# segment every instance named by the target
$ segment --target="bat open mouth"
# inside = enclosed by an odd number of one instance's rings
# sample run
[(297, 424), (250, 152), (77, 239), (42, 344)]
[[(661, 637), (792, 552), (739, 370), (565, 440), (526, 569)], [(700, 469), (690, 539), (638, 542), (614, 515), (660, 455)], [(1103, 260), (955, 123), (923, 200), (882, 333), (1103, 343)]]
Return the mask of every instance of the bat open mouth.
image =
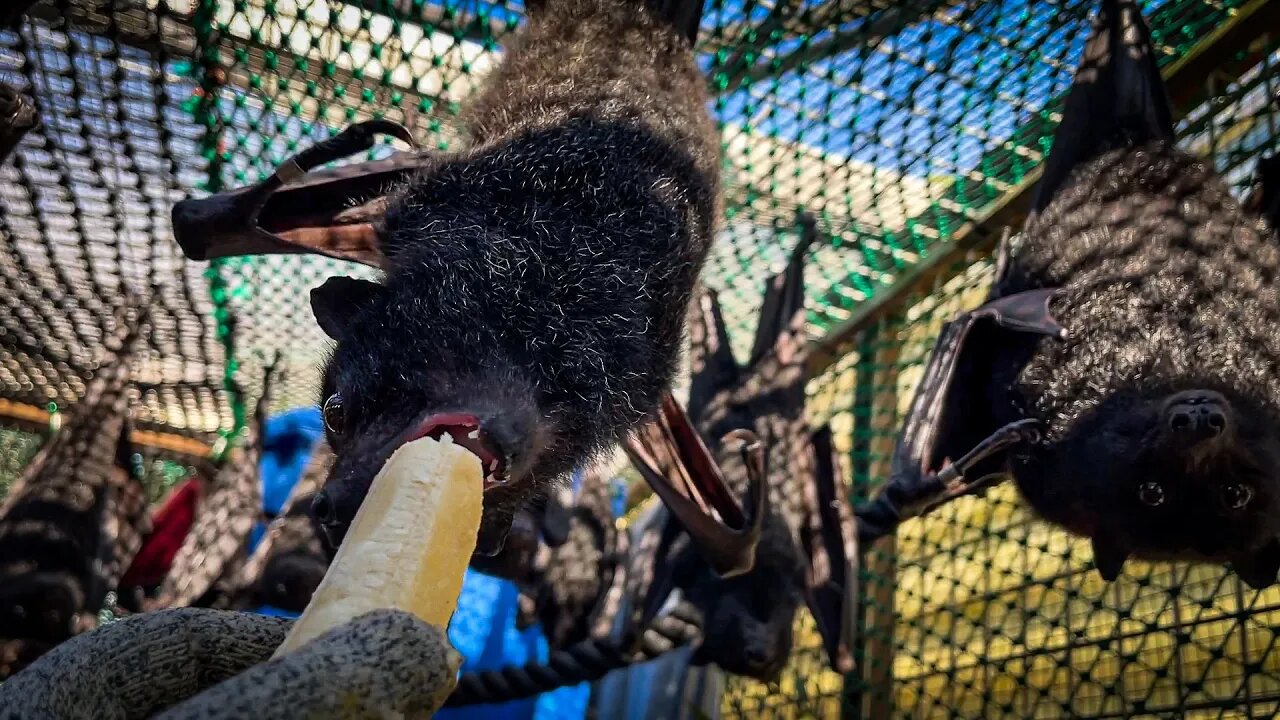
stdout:
[(508, 455), (490, 435), (485, 432), (478, 417), (470, 414), (454, 413), (442, 413), (429, 416), (404, 438), (405, 443), (425, 437), (438, 439), (446, 435), (450, 436), (453, 442), (469, 450), (479, 458), (484, 474), (484, 487), (486, 491), (494, 487), (507, 484)]

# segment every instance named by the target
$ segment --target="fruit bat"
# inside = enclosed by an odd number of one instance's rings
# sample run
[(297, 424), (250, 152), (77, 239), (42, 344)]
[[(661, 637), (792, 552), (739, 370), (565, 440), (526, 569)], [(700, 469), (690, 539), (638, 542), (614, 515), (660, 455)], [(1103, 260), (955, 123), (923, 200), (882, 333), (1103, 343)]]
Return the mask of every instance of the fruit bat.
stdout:
[(116, 313), (114, 333), (106, 338), (103, 356), (80, 401), (67, 411), (67, 420), (24, 469), (0, 508), (0, 659), (0, 676), (13, 673), (52, 647), (96, 623), (96, 615), (140, 545), (147, 521), (146, 493), (133, 460), (128, 414), (130, 363), (141, 340), (147, 306), (126, 306)]
[(584, 472), (576, 500), (566, 491), (554, 493), (544, 504), (535, 519), (542, 539), (532, 557), (523, 561), (528, 570), (518, 582), (521, 589), (516, 628), (524, 629), (538, 622), (551, 647), (564, 647), (591, 637), (604, 637), (610, 624), (606, 619), (606, 595), (622, 572), (627, 550), (626, 534), (619, 532), (615, 524), (607, 479), (601, 468), (594, 467)]
[(264, 185), (174, 207), (178, 240), (189, 257), (308, 250), (363, 261), (386, 271), (381, 283), (334, 277), (312, 293), (312, 307), (320, 326), (337, 343), (322, 380), (322, 408), (336, 463), (315, 507), (335, 541), (340, 541), (381, 464), (403, 441), (448, 433), (480, 455), (489, 475), (478, 553), (498, 552), (518, 509), (611, 446), (655, 410), (675, 371), (686, 309), (709, 246), (718, 209), (719, 139), (707, 108), (705, 81), (691, 52), (703, 4), (695, 0), (545, 0), (528, 4), (528, 23), (506, 48), (505, 59), (466, 111), (472, 146), (458, 152), (408, 158), (412, 172), (387, 171), (393, 190), (374, 186), (372, 170), (352, 177), (306, 174), (321, 163), (369, 144), (368, 133), (394, 131), (390, 124), (356, 126), (307, 157), (289, 163)]
[(1042, 517), (1092, 541), (1097, 568), (1105, 579), (1115, 579), (1127, 557), (1229, 564), (1252, 587), (1274, 583), (1280, 562), (1280, 345), (1275, 329), (1280, 313), (1276, 284), (1280, 247), (1263, 217), (1238, 203), (1210, 163), (1176, 148), (1171, 112), (1148, 28), (1135, 2), (1111, 0), (1101, 3), (1025, 226), (998, 248), (995, 283), (985, 304), (943, 327), (903, 426), (886, 490), (857, 512), (864, 542), (934, 504), (1011, 475), (1025, 501)]
[[(827, 427), (812, 431), (804, 416), (807, 349), (804, 334), (803, 257), (818, 233), (811, 217), (801, 215), (801, 237), (784, 272), (768, 281), (749, 362), (741, 367), (733, 357), (718, 301), (712, 292), (701, 296), (692, 321), (690, 409), (687, 416), (671, 396), (665, 399), (660, 419), (625, 445), (633, 461), (669, 511), (669, 518), (654, 545), (653, 563), (636, 572), (639, 602), (634, 626), (646, 627), (675, 587), (704, 612), (703, 636), (691, 661), (698, 665), (713, 662), (731, 673), (773, 680), (790, 656), (795, 611), (805, 602), (815, 617), (832, 669), (851, 671), (855, 624), (852, 585), (856, 577), (856, 527)], [(729, 446), (740, 440), (750, 449), (737, 459)], [(746, 495), (746, 508), (740, 508), (732, 498)]]

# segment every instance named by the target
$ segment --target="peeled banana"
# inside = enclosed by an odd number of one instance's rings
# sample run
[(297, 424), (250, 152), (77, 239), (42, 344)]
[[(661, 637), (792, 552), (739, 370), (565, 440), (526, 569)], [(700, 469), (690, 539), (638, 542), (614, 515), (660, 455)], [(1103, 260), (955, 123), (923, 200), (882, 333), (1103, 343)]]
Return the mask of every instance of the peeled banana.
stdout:
[(306, 608), (273, 657), (281, 657), (329, 630), (375, 609), (391, 608), (407, 611), (436, 627), (446, 628), (455, 608), (465, 572), (476, 545), (482, 507), (483, 475), (480, 459), (446, 435), (439, 440), (426, 437), (406, 443), (396, 450), (375, 478), (335, 558)]

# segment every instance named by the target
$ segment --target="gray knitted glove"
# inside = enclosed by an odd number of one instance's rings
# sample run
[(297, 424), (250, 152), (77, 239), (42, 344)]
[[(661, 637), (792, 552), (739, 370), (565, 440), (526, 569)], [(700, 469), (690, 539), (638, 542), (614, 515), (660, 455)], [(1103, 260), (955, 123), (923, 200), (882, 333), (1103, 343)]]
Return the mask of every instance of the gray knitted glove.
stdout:
[(288, 620), (232, 611), (186, 608), (136, 615), (66, 641), (0, 687), (0, 718), (18, 720), (185, 718), (275, 720), (289, 718), (344, 719), (349, 718), (430, 717), (452, 690), (461, 659), (448, 643), (445, 633), (400, 610), (374, 611), (325, 634), (286, 657), (267, 661), (292, 624)]

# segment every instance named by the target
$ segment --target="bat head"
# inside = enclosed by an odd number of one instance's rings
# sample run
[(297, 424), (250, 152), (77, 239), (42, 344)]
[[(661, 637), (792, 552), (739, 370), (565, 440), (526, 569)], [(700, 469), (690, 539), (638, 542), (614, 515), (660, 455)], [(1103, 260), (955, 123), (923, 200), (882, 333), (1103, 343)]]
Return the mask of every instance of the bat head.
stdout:
[(497, 351), (477, 341), (456, 353), (435, 344), (447, 334), (432, 324), (445, 309), (422, 310), (418, 292), (392, 281), (386, 285), (348, 278), (332, 278), (312, 293), (312, 307), (322, 329), (338, 343), (324, 373), (322, 407), (328, 439), (337, 457), (313, 509), (333, 545), (340, 543), (379, 468), (399, 446), (417, 438), (446, 436), (478, 455), (485, 470), (485, 505), (477, 553), (490, 556), (501, 550), (516, 511), (548, 485), (571, 470), (577, 459), (590, 455), (608, 442), (605, 430), (563, 426), (554, 409), (540, 407), (534, 384)]
[(4, 580), (0, 589), (0, 638), (18, 639), (56, 644), (75, 635), (77, 616), (84, 603), (84, 595), (80, 585), (69, 572), (34, 572)]
[[(1044, 515), (1094, 539), (1097, 566), (1106, 578), (1114, 578), (1127, 557), (1188, 558), (1230, 563), (1238, 568), (1253, 564), (1259, 553), (1269, 552), (1280, 532), (1280, 424), (1253, 399), (1225, 389), (1193, 388), (1180, 391), (1117, 392), (1074, 424), (1045, 465), (1052, 476), (1069, 481), (1022, 483), (1033, 490), (1027, 496)], [(1248, 581), (1270, 585), (1280, 567), (1280, 555), (1274, 566), (1240, 574)]]
[(256, 602), (291, 612), (303, 612), (328, 568), (324, 558), (302, 552), (290, 552), (274, 557), (267, 563), (258, 582)]
[(691, 660), (695, 665), (714, 663), (727, 672), (766, 681), (776, 680), (789, 658), (793, 644), (793, 629), (796, 613), (803, 601), (805, 586), (805, 563), (785, 523), (776, 512), (769, 512), (765, 521), (753, 568), (746, 573), (728, 578), (721, 578), (704, 565), (688, 591), (689, 600), (704, 610), (703, 636)]

